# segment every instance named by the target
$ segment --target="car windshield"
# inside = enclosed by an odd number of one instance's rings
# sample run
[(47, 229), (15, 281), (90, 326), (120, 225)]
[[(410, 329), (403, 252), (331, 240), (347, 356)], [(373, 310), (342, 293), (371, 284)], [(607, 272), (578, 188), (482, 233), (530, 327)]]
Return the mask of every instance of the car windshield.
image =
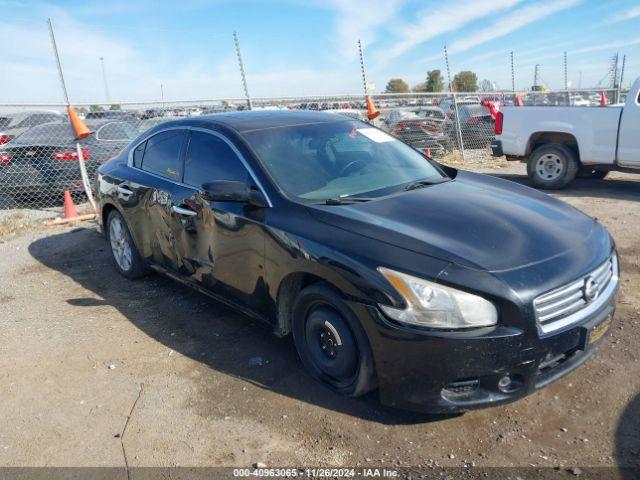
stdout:
[(278, 185), (286, 192), (301, 199), (312, 201), (358, 196), (371, 198), (389, 194), (417, 181), (439, 183), (447, 178), (441, 171), (415, 150), (384, 132), (360, 121), (340, 121), (328, 123), (309, 124), (256, 130), (243, 133), (244, 137), (257, 154), (260, 160)]

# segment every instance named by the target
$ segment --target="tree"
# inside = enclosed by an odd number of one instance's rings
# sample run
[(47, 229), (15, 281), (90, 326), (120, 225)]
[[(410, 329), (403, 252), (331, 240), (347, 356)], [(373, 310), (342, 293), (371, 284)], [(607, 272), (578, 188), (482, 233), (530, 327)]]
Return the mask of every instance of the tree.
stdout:
[(453, 86), (455, 91), (462, 92), (474, 92), (478, 90), (478, 83), (477, 76), (474, 72), (470, 71), (462, 71), (454, 76), (453, 82)]
[(425, 81), (414, 86), (412, 89), (413, 92), (421, 93), (430, 91), (427, 88), (427, 84)]
[(409, 87), (407, 83), (403, 80), (399, 78), (390, 79), (387, 85), (385, 92), (388, 93), (409, 93)]
[(118, 104), (112, 104), (109, 108), (109, 110), (114, 111), (119, 111), (121, 110), (121, 106)]
[(427, 72), (426, 91), (431, 92), (443, 92), (444, 86), (442, 75), (440, 69), (436, 69)]
[(103, 109), (101, 106), (94, 104), (92, 105), (90, 105), (89, 110), (92, 112), (96, 112), (103, 111)]
[(486, 92), (491, 92), (495, 90), (494, 85), (491, 81), (487, 79), (483, 79), (479, 84), (479, 91)]

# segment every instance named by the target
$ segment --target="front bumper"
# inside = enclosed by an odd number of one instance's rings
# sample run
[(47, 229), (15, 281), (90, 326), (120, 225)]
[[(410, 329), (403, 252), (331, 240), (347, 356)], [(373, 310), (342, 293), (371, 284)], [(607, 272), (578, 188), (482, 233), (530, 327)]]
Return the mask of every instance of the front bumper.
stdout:
[(397, 325), (389, 320), (374, 306), (353, 305), (359, 316), (366, 315), (368, 319), (368, 332), (378, 376), (380, 400), (383, 404), (404, 409), (433, 413), (453, 413), (511, 402), (530, 394), (569, 373), (583, 363), (593, 354), (604, 337), (603, 330), (608, 328), (614, 313), (615, 294), (599, 309), (579, 322), (552, 334), (534, 334), (513, 327), (501, 326), (463, 332), (443, 332), (412, 330)]
[(502, 147), (502, 143), (500, 140), (496, 140), (494, 139), (490, 144), (492, 152), (492, 156), (496, 157), (500, 157), (504, 155)]

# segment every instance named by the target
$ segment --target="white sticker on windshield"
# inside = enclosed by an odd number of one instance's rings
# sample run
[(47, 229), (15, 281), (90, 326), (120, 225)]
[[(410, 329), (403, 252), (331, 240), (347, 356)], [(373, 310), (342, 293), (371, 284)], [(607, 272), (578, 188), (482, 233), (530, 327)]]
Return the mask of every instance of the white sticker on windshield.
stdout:
[(362, 128), (357, 130), (357, 132), (365, 136), (373, 141), (377, 143), (381, 143), (385, 142), (396, 141), (394, 137), (378, 129), (374, 128)]

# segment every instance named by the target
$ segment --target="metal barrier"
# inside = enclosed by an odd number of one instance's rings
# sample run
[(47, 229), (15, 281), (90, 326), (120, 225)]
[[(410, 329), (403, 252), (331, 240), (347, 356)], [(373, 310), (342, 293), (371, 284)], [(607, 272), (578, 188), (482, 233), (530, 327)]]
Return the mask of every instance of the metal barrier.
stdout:
[[(524, 105), (546, 105), (596, 106), (600, 104), (602, 90), (541, 92), (415, 93), (371, 95), (380, 115), (370, 123), (387, 131), (413, 147), (447, 163), (472, 162), (490, 157), (489, 146), (492, 140), (495, 112), (505, 105), (514, 105), (517, 95)], [(66, 105), (32, 105), (0, 104), (0, 209), (61, 205), (65, 189), (80, 197), (83, 193), (76, 141), (65, 112)], [(170, 102), (76, 105), (76, 109), (93, 133), (79, 142), (91, 182), (99, 165), (126, 147), (133, 138), (157, 124), (179, 118), (247, 109), (247, 100), (240, 98), (223, 99)], [(300, 109), (328, 111), (366, 121), (368, 113), (363, 95), (338, 95), (330, 96), (252, 98), (253, 110), (285, 109), (292, 110)], [(608, 102), (613, 103), (616, 90), (604, 90)]]

